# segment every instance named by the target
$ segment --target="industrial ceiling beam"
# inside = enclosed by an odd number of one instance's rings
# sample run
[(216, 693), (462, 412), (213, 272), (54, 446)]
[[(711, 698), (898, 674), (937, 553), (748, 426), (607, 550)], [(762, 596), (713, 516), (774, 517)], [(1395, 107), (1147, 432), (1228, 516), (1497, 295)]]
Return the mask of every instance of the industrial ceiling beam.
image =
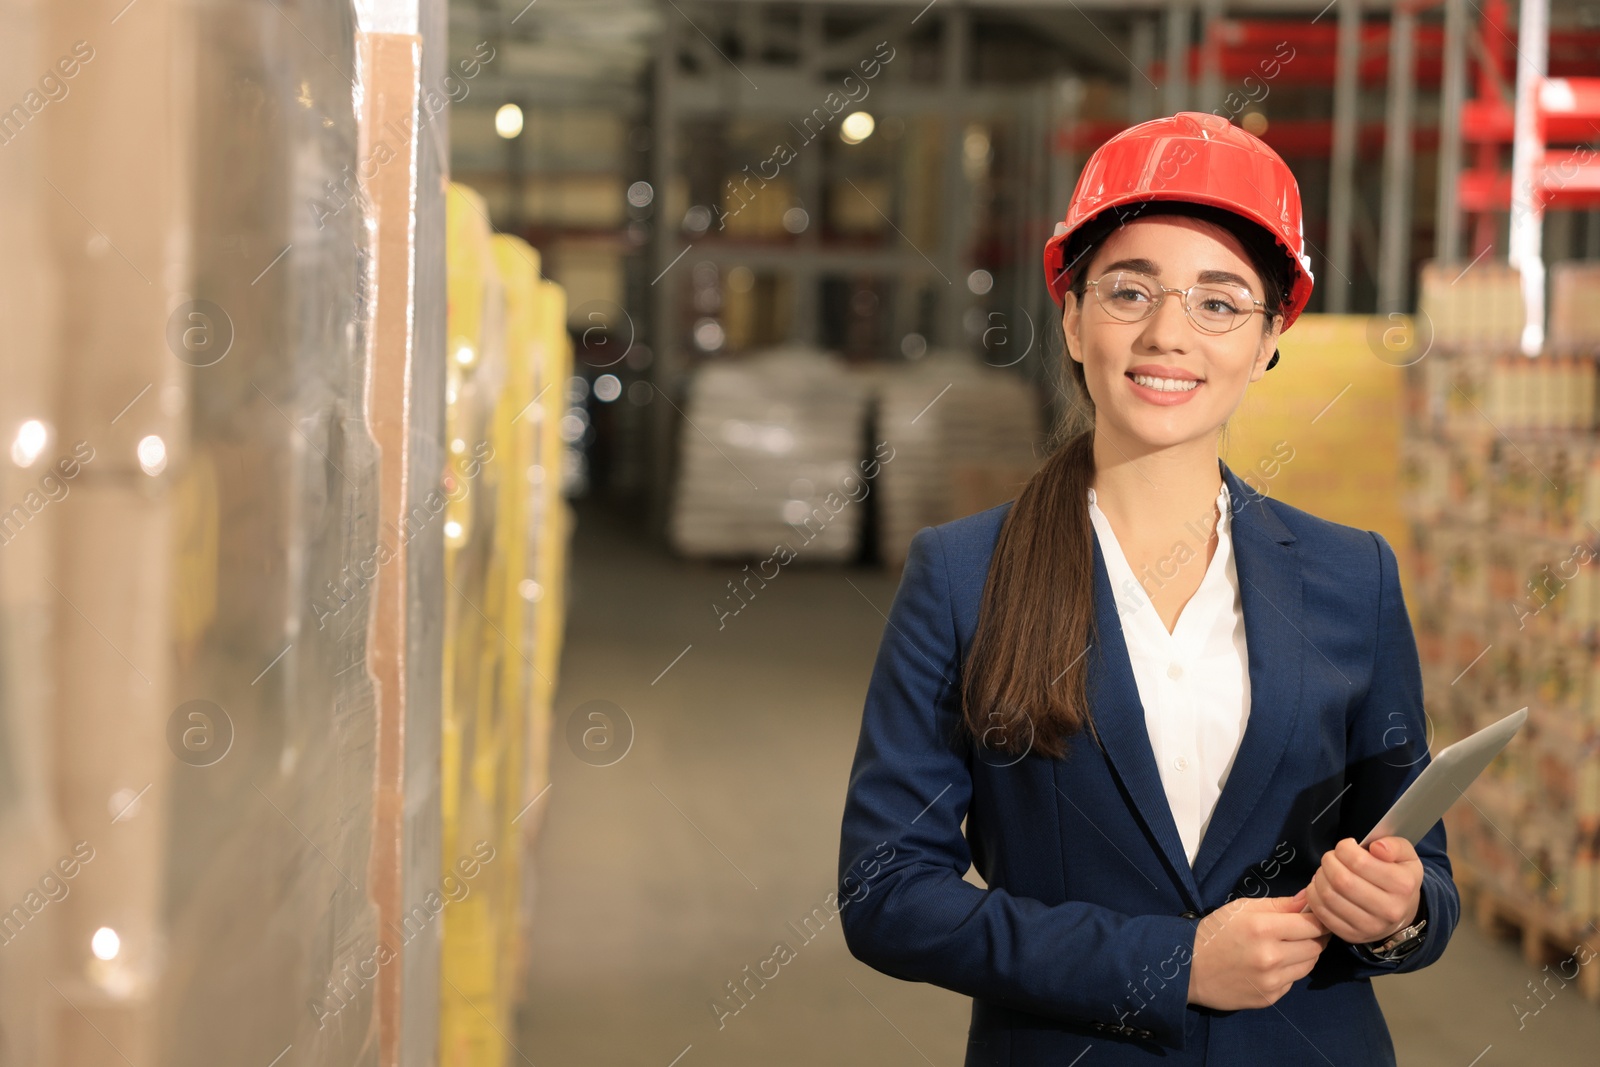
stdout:
[(1047, 9), (1030, 7), (1004, 13), (1012, 19), (1046, 36), (1051, 44), (1071, 60), (1073, 66), (1083, 73), (1097, 73), (1113, 79), (1120, 79), (1127, 74), (1129, 61), (1126, 57), (1133, 46), (1127, 38), (1120, 39), (1107, 33), (1106, 28), (1080, 11), (1071, 8)]
[[(1167, 0), (960, 0), (961, 5), (973, 10), (1003, 12), (1066, 10), (1162, 11), (1167, 7)], [(1229, 0), (1228, 8), (1231, 13), (1262, 11), (1277, 13), (1304, 13), (1315, 14), (1327, 7), (1327, 0)], [(834, 7), (859, 11), (864, 8), (908, 8), (914, 11), (932, 6), (932, 14), (955, 0), (936, 0), (931, 6), (927, 0), (809, 0), (811, 6)], [(793, 6), (795, 0), (716, 0), (724, 4), (782, 4)], [(1390, 10), (1397, 0), (1375, 0), (1369, 6), (1376, 10)]]

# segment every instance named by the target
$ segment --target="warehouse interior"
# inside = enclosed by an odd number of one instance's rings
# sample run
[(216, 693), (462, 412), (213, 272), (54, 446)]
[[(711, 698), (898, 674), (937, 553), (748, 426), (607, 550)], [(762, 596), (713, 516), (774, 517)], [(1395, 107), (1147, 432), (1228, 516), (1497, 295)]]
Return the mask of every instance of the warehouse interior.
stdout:
[[(1016, 498), (1072, 411), (1058, 310), (1039, 260), (1094, 149), (1135, 124), (1187, 110), (1217, 114), (1272, 146), (1298, 178), (1315, 289), (1272, 374), (1253, 384), (1218, 445), (1224, 462), (1268, 495), (1393, 544), (1419, 652), (1433, 752), (1523, 706), (1530, 724), (1445, 816), (1462, 917), (1438, 963), (1372, 982), (1406, 1067), (1584, 1062), (1600, 1032), (1600, 576), (1600, 260), (1600, 7), (1580, 0), (671, 0), (0, 0), (0, 444), (0, 1067), (509, 1067), (516, 1064), (962, 1063), (972, 999), (869, 968), (836, 930), (841, 820), (868, 682), (915, 534)], [(1310, 1045), (1258, 1061), (1320, 1060)]]

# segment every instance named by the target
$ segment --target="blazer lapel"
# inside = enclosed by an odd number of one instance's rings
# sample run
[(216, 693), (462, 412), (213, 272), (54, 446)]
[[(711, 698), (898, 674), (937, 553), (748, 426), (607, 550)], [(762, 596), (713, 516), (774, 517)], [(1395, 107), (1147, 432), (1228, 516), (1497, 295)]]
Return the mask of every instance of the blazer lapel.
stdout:
[(1138, 815), (1162, 851), (1168, 865), (1185, 890), (1192, 909), (1202, 907), (1197, 880), (1188, 862), (1156, 764), (1145, 720), (1145, 711), (1139, 694), (1098, 534), (1093, 532), (1094, 600), (1100, 647), (1089, 655), (1087, 694), (1095, 725), (1107, 756), (1137, 809)]
[[(1302, 581), (1294, 534), (1265, 506), (1266, 497), (1244, 484), (1224, 463), (1221, 470), (1228, 485), (1232, 509), (1233, 551), (1245, 625), (1250, 685), (1249, 713), (1241, 743), (1199, 848), (1194, 866), (1195, 879), (1203, 883), (1265, 794), (1286, 751), (1300, 715), (1305, 623), (1302, 616)], [(1251, 857), (1252, 862), (1267, 860), (1265, 856)]]
[(1299, 715), (1302, 647), (1301, 581), (1291, 533), (1263, 504), (1264, 497), (1248, 487), (1219, 459), (1232, 504), (1232, 548), (1241, 591), (1251, 687), (1251, 707), (1241, 744), (1191, 869), (1155, 763), (1139, 695), (1098, 536), (1093, 536), (1094, 598), (1101, 649), (1090, 657), (1089, 696), (1104, 749), (1144, 823), (1195, 908), (1204, 907), (1200, 885), (1258, 803), (1276, 771)]

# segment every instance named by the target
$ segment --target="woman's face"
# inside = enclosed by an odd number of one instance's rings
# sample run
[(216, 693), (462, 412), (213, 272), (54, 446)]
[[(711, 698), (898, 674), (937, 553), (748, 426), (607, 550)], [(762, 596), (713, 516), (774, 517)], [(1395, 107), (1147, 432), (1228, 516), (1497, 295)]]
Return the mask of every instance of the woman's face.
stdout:
[[(1153, 449), (1204, 439), (1211, 441), (1242, 400), (1248, 384), (1260, 378), (1275, 349), (1281, 319), (1274, 319), (1270, 332), (1264, 334), (1262, 318), (1255, 314), (1231, 332), (1216, 334), (1205, 332), (1189, 320), (1178, 294), (1164, 294), (1155, 311), (1142, 321), (1126, 322), (1109, 315), (1090, 286), (1081, 305), (1069, 292), (1063, 317), (1069, 357), (1082, 363), (1099, 430)], [(1185, 288), (1202, 281), (1243, 284), (1260, 300), (1264, 288), (1241, 243), (1229, 231), (1202, 220), (1181, 216), (1154, 216), (1132, 220), (1112, 232), (1095, 252), (1086, 270), (1090, 281), (1117, 270), (1139, 270), (1171, 288)], [(1153, 389), (1134, 380), (1136, 376), (1160, 378)], [(1172, 380), (1196, 380), (1194, 387), (1172, 388)]]

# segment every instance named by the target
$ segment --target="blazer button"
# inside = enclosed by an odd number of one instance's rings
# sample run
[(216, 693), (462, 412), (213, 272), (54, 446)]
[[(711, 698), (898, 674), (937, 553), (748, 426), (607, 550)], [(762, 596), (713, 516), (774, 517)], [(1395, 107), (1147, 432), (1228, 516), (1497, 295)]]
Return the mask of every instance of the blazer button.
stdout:
[(1187, 919), (1197, 919), (1201, 916), (1196, 912), (1191, 910), (1189, 911), (1185, 911), (1181, 913), (1180, 917)]
[(1096, 1031), (1104, 1031), (1106, 1028), (1106, 1023), (1099, 1021), (1094, 1021), (1091, 1025)]
[(1153, 1031), (1146, 1029), (1138, 1031), (1140, 1037), (1147, 1039), (1154, 1039)]

